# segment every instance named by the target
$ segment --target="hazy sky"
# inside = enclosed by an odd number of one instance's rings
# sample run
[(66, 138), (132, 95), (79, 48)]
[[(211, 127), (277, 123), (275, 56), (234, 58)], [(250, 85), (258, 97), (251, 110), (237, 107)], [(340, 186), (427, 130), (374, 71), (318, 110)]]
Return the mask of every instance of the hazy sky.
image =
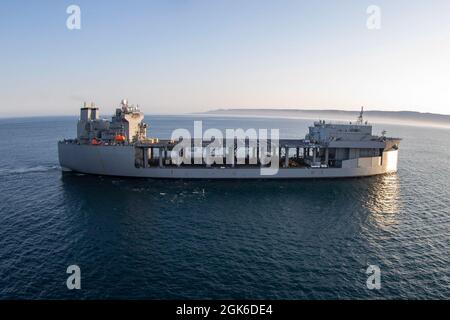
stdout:
[[(94, 101), (103, 108), (103, 113), (111, 113), (123, 96), (140, 105), (145, 113), (187, 113), (219, 108), (271, 108), (324, 108), (357, 109), (363, 104), (368, 109), (391, 110), (411, 110), (450, 114), (450, 0), (331, 1), (234, 0), (88, 1), (39, 1), (3, 0), (0, 4), (0, 96), (2, 100), (0, 116), (54, 114), (76, 114), (83, 100)], [(66, 26), (66, 9), (72, 3), (81, 7), (81, 30), (69, 30)], [(381, 30), (370, 30), (366, 27), (367, 7), (372, 4), (381, 7)]]

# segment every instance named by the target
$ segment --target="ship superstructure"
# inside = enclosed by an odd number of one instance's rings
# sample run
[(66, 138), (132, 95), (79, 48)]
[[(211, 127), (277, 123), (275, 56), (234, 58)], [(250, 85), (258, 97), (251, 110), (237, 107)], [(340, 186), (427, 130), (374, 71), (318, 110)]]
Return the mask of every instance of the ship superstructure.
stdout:
[[(257, 178), (327, 178), (369, 176), (397, 172), (399, 138), (389, 138), (384, 135), (378, 136), (372, 134), (372, 126), (363, 120), (363, 109), (356, 122), (338, 124), (321, 121), (314, 122), (304, 139), (279, 139), (275, 147), (269, 140), (268, 150), (274, 154), (269, 164), (260, 160), (262, 144), (268, 141), (256, 140), (253, 145), (248, 141), (244, 143), (245, 157), (239, 159), (237, 143), (234, 139), (230, 148), (228, 139), (223, 141), (222, 146), (226, 146), (213, 163), (200, 159), (196, 159), (180, 162), (174, 152), (179, 141), (175, 140), (162, 140), (147, 137), (147, 125), (144, 121), (144, 116), (137, 107), (130, 106), (124, 99), (111, 120), (100, 119), (98, 107), (93, 104), (81, 108), (76, 139), (60, 141), (58, 145), (60, 164), (63, 169), (86, 173), (105, 175), (162, 178), (207, 178), (214, 179), (241, 178), (246, 179)], [(275, 165), (278, 169), (273, 175), (261, 175), (261, 168)], [(195, 153), (194, 149), (199, 147), (194, 142), (183, 151)], [(200, 147), (207, 149), (210, 141), (202, 141)]]
[(123, 98), (120, 108), (117, 108), (112, 120), (99, 119), (99, 109), (93, 102), (89, 106), (86, 102), (80, 111), (80, 118), (77, 127), (77, 141), (81, 144), (97, 143), (129, 142), (131, 143), (141, 141), (146, 139), (147, 129), (147, 125), (143, 122), (144, 114), (140, 112), (139, 107), (133, 105), (129, 106), (127, 100)]

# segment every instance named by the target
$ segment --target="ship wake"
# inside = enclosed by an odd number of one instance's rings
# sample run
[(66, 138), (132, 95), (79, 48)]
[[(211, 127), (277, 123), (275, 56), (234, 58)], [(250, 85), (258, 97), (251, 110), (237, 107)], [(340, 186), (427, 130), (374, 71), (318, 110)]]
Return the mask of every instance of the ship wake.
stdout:
[(55, 170), (59, 169), (59, 166), (54, 165), (50, 166), (39, 165), (37, 166), (28, 167), (8, 168), (0, 168), (0, 176), (5, 176), (19, 174), (25, 174), (39, 172), (46, 172)]

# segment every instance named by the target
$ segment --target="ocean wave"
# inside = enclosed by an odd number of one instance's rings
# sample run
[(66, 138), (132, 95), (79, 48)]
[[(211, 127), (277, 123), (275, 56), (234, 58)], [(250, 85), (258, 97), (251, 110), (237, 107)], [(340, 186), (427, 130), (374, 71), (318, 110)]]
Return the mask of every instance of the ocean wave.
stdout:
[(10, 175), (19, 174), (24, 174), (38, 172), (45, 172), (55, 170), (59, 168), (60, 167), (55, 165), (51, 166), (46, 166), (41, 165), (37, 166), (29, 167), (7, 168), (0, 168), (0, 176)]

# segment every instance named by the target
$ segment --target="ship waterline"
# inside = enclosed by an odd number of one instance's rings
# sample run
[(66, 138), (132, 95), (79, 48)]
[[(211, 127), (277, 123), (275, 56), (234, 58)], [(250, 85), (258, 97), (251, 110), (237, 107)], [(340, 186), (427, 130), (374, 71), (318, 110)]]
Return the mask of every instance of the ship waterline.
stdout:
[[(177, 140), (163, 140), (147, 138), (147, 126), (143, 121), (143, 114), (124, 100), (111, 121), (98, 119), (98, 108), (94, 106), (81, 108), (77, 139), (59, 141), (58, 146), (59, 159), (62, 170), (91, 174), (116, 176), (173, 179), (263, 179), (337, 178), (369, 176), (397, 172), (399, 139), (372, 135), (372, 126), (362, 121), (363, 111), (356, 123), (340, 124), (326, 123), (322, 121), (315, 122), (304, 139), (262, 140), (243, 140), (240, 145), (238, 140), (232, 140), (232, 145), (227, 144), (227, 148), (213, 148), (213, 153), (220, 149), (220, 155), (214, 154), (214, 162), (207, 159), (191, 159), (185, 155), (195, 153), (196, 146), (185, 139)], [(211, 153), (211, 149), (202, 141), (201, 149)], [(244, 156), (238, 153), (244, 149)], [(185, 143), (182, 149), (180, 143)]]

